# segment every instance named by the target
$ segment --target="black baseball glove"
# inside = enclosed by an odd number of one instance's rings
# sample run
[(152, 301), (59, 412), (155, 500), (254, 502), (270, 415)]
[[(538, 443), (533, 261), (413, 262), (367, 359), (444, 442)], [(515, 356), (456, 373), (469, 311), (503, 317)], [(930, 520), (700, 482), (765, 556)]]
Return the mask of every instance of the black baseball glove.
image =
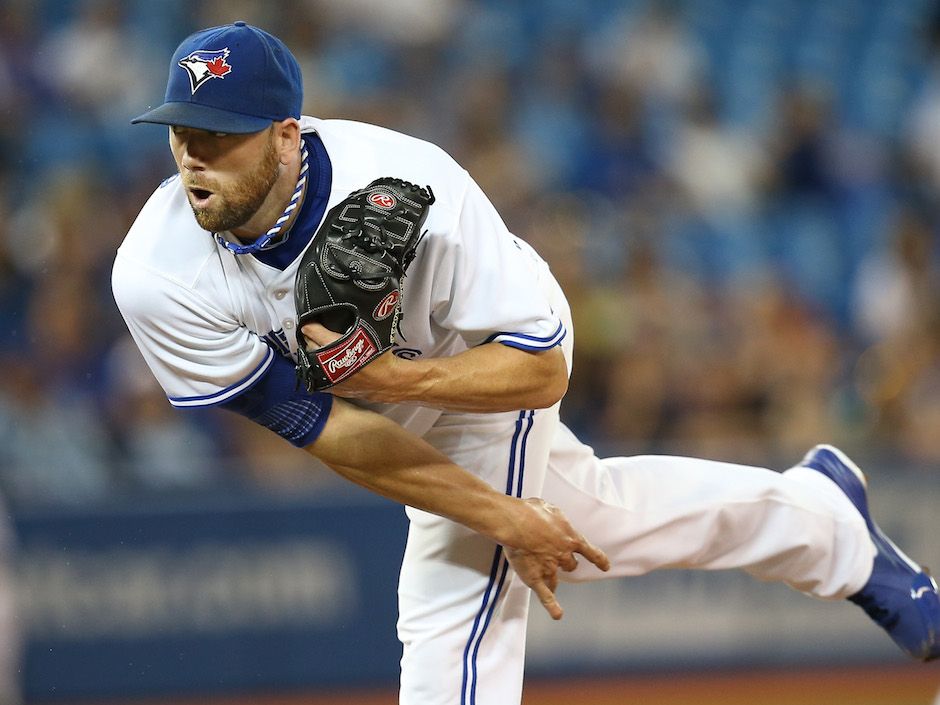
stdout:
[[(295, 280), (295, 302), (297, 314), (298, 380), (310, 391), (324, 390), (346, 379), (392, 346), (400, 312), (403, 278), (423, 235), (422, 228), (434, 196), (429, 187), (423, 188), (399, 179), (383, 177), (354, 193), (330, 210), (302, 259)], [(307, 342), (301, 331), (302, 326), (314, 321), (335, 332), (344, 334), (337, 341), (316, 350), (307, 350)]]

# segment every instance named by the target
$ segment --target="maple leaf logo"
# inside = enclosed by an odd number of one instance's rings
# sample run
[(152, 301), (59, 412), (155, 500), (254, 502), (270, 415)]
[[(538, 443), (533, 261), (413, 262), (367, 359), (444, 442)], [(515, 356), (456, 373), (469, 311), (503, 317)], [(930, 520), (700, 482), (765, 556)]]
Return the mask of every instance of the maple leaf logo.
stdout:
[(231, 71), (231, 66), (226, 63), (224, 58), (218, 57), (210, 61), (206, 62), (206, 66), (211, 74), (215, 76), (222, 77)]
[(189, 77), (193, 95), (198, 88), (210, 80), (216, 78), (222, 79), (234, 69), (226, 60), (230, 53), (229, 48), (215, 51), (198, 50), (179, 60), (178, 65), (186, 71)]

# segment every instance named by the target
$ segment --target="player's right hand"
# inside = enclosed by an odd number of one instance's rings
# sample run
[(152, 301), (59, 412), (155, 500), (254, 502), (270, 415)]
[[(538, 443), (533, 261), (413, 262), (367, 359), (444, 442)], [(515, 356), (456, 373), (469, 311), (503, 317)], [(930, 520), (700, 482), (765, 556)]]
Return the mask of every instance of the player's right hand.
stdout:
[(531, 588), (552, 618), (559, 621), (563, 615), (563, 611), (554, 594), (559, 581), (558, 569), (569, 572), (576, 569), (578, 562), (575, 554), (579, 554), (603, 571), (609, 570), (610, 562), (605, 553), (586, 539), (582, 534), (573, 528), (559, 508), (540, 499), (530, 498), (522, 501), (514, 537), (503, 543), (509, 563), (525, 584)]

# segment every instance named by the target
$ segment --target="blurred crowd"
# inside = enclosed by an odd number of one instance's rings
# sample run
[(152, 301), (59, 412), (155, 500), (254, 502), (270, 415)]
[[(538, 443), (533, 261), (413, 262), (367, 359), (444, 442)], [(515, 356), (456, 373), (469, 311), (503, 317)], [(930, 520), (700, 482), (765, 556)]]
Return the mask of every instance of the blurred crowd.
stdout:
[(940, 174), (940, 18), (928, 0), (521, 0), (296, 0), (281, 2), (150, 0), (6, 0), (0, 19), (0, 362), (0, 488), (16, 507), (108, 501), (148, 493), (251, 487), (290, 488), (328, 481), (304, 454), (231, 414), (172, 410), (129, 338), (110, 294), (110, 269), (115, 250), (149, 193), (173, 170), (162, 127), (129, 125), (129, 118), (161, 102), (170, 55), (178, 42), (194, 29), (244, 19), (283, 37), (304, 67), (306, 114), (365, 120), (429, 139), (453, 153), (490, 195), (512, 230), (543, 252), (570, 296), (576, 323), (576, 361), (563, 416), (577, 432), (604, 452), (673, 452), (763, 464), (795, 462), (810, 445), (825, 440), (929, 470), (940, 461), (940, 284), (937, 243)]

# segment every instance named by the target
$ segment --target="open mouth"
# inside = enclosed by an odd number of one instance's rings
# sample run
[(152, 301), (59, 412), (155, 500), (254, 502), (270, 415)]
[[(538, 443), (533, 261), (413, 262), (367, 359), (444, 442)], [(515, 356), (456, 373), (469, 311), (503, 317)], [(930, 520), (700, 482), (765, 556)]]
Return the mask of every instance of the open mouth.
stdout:
[(212, 191), (201, 188), (190, 188), (189, 191), (191, 195), (194, 205), (205, 205), (213, 194)]

